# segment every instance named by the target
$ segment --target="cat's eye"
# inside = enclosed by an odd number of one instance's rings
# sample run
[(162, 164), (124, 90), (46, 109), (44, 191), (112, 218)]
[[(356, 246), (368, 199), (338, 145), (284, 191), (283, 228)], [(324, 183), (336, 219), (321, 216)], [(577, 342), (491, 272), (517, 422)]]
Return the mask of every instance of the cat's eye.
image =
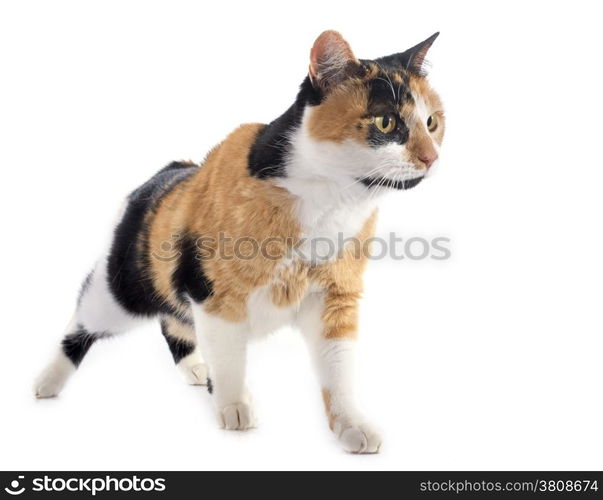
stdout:
[(382, 116), (378, 116), (374, 118), (374, 123), (378, 130), (383, 133), (388, 134), (394, 131), (396, 127), (396, 119), (394, 115), (384, 115)]
[(427, 127), (429, 131), (429, 132), (433, 132), (437, 129), (438, 125), (438, 120), (436, 115), (435, 114), (430, 116), (427, 120)]

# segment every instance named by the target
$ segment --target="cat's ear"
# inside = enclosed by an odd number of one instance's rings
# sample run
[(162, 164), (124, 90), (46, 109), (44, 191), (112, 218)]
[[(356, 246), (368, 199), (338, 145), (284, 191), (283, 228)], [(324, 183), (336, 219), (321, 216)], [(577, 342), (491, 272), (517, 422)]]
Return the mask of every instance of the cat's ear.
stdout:
[(411, 48), (403, 52), (382, 58), (377, 61), (382, 61), (395, 66), (400, 66), (404, 69), (421, 76), (425, 76), (425, 60), (427, 53), (435, 40), (439, 36), (439, 32), (436, 32), (428, 38)]
[(436, 39), (439, 35), (438, 31), (428, 38), (405, 52), (408, 54), (408, 60), (406, 68), (410, 71), (418, 74), (422, 74), (424, 70), (425, 57), (426, 57), (428, 51)]
[(326, 90), (341, 82), (353, 74), (360, 65), (359, 61), (354, 55), (347, 41), (336, 31), (330, 30), (322, 33), (315, 41), (310, 54), (309, 77), (314, 87)]

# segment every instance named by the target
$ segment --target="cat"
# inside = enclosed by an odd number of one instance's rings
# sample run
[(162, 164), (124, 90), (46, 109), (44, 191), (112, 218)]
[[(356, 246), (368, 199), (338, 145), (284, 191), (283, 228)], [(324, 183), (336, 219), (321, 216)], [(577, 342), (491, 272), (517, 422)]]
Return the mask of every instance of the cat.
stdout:
[(56, 397), (97, 339), (123, 333), (148, 318), (157, 318), (175, 362), (190, 384), (208, 385), (222, 428), (242, 431), (256, 425), (251, 397), (245, 385), (246, 348), (249, 341), (289, 324), (301, 330), (317, 369), (329, 426), (347, 452), (378, 453), (383, 439), (357, 408), (351, 380), (363, 272), (367, 256), (356, 243), (364, 244), (373, 236), (378, 201), (384, 192), (409, 189), (420, 183), (437, 160), (446, 124), (441, 100), (426, 82), (425, 57), (438, 33), (404, 52), (373, 60), (358, 60), (345, 39), (336, 31), (324, 31), (316, 40), (311, 50), (309, 69), (292, 106), (270, 124), (244, 124), (208, 153), (201, 166), (190, 162), (172, 162), (127, 197), (113, 232), (111, 243), (82, 285), (75, 313), (52, 363), (39, 375), (34, 388), (37, 398)]

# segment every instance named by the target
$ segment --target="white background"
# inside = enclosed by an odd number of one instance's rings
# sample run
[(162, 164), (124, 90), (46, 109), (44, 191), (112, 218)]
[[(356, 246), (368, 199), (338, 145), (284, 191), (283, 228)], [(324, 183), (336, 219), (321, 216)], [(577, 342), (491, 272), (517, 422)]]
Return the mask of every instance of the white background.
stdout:
[[(603, 469), (601, 266), (603, 165), (600, 157), (602, 102), (600, 15), (597, 2), (282, 2), (169, 2), (6, 1), (0, 8), (0, 118), (2, 321), (0, 340), (0, 469)], [(249, 382), (257, 403), (261, 427), (247, 434), (218, 431), (206, 390), (186, 386), (179, 378), (156, 324), (96, 346), (59, 399), (35, 402), (30, 392), (32, 381), (52, 353), (71, 315), (80, 282), (105, 242), (112, 218), (123, 196), (172, 159), (199, 159), (240, 122), (272, 120), (290, 105), (307, 68), (309, 50), (315, 37), (328, 27), (341, 31), (361, 58), (373, 58), (406, 49), (440, 29), (442, 34), (431, 51), (432, 80), (447, 106), (448, 130), (439, 172), (416, 189), (391, 196), (383, 206), (379, 229), (412, 236), (452, 238), (450, 261), (373, 261), (367, 272), (361, 324), (359, 389), (365, 410), (384, 431), (385, 443), (380, 456), (345, 455), (328, 431), (317, 384), (301, 340), (294, 331), (281, 332), (251, 348)]]

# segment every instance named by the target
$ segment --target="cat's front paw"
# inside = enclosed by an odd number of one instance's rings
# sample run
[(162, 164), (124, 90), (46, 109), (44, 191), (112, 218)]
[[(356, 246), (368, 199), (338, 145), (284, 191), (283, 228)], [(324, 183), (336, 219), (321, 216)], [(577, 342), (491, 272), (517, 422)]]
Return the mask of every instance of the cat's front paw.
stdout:
[(239, 402), (223, 406), (223, 407), (218, 410), (220, 423), (222, 428), (228, 430), (247, 430), (256, 427), (256, 422), (255, 413), (252, 405), (244, 402)]
[(379, 452), (382, 443), (382, 439), (378, 430), (372, 425), (368, 423), (357, 423), (353, 424), (343, 421), (335, 421), (333, 430), (342, 444), (345, 450), (351, 453), (360, 454), (374, 454)]

